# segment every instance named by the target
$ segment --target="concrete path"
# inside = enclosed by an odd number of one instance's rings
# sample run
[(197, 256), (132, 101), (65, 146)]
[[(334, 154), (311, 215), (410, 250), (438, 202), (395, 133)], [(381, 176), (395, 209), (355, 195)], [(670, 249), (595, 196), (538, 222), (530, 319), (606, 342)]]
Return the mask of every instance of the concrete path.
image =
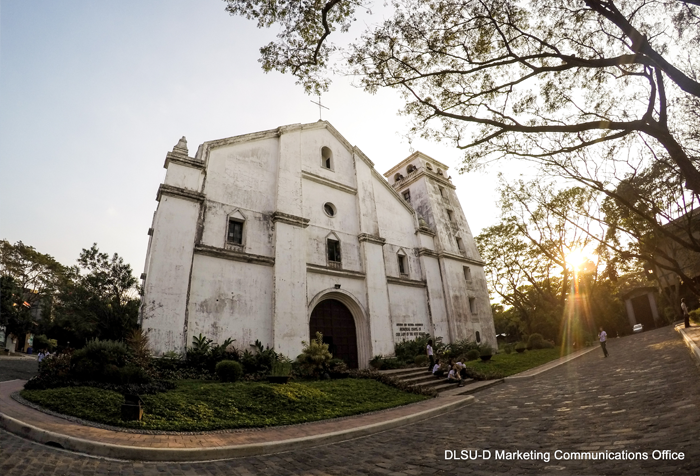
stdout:
[[(86, 457), (37, 444), (0, 431), (0, 475), (82, 474), (148, 474), (181, 475), (189, 474), (236, 475), (265, 474), (275, 475), (422, 474), (646, 474), (700, 474), (700, 374), (679, 333), (668, 327), (620, 339), (611, 339), (609, 344), (610, 358), (604, 359), (601, 352), (592, 352), (555, 369), (529, 379), (512, 380), (477, 394), (475, 404), (438, 417), (350, 441), (290, 452), (207, 463), (136, 463)], [(568, 453), (597, 451), (646, 453), (647, 460), (554, 460), (556, 450)], [(538, 452), (542, 458), (532, 461), (495, 459), (495, 451)], [(446, 450), (479, 452), (476, 460), (445, 460)], [(654, 450), (684, 452), (684, 460), (654, 459)], [(489, 459), (483, 459), (484, 450), (492, 452)]]
[(36, 356), (20, 356), (14, 357), (0, 356), (0, 382), (18, 379), (27, 380), (36, 375), (38, 368), (38, 364)]

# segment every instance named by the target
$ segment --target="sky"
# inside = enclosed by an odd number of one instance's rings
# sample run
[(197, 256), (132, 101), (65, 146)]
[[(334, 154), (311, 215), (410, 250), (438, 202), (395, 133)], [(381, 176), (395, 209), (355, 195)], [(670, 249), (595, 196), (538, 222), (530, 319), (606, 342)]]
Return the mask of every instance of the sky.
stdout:
[[(104, 2), (70, 0), (52, 1), (0, 0), (0, 237), (13, 243), (20, 240), (66, 265), (75, 264), (81, 250), (97, 243), (101, 251), (120, 254), (138, 276), (142, 272), (158, 186), (165, 180), (164, 157), (184, 134), (192, 157), (201, 142), (270, 129), (287, 124), (315, 122), (319, 119), (318, 109), (291, 76), (261, 71), (258, 48), (274, 38), (275, 30), (258, 30), (254, 22), (228, 15), (222, 0), (163, 0)], [(455, 171), (461, 153), (449, 145), (418, 141), (411, 145), (402, 137), (408, 129), (407, 119), (396, 114), (403, 104), (398, 92), (387, 90), (371, 95), (353, 86), (350, 78), (337, 78), (323, 99), (323, 116), (351, 143), (362, 149), (381, 174), (412, 153), (411, 146), (449, 165), (459, 198), (474, 235), (498, 221), (497, 194), (497, 172), (507, 164), (460, 176)]]

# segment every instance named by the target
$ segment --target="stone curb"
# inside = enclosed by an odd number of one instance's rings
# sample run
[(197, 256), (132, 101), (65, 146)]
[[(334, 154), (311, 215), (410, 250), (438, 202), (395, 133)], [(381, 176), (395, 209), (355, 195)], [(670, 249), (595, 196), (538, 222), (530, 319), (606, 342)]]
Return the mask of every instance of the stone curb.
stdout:
[(505, 377), (505, 381), (517, 380), (531, 378), (540, 375), (540, 374), (568, 363), (575, 359), (587, 354), (598, 349), (597, 345), (590, 348), (580, 351), (574, 354), (570, 354), (562, 358), (558, 359), (555, 363), (549, 362), (542, 365), (511, 376)]
[(219, 447), (193, 448), (163, 448), (124, 446), (83, 439), (57, 433), (36, 427), (0, 413), (0, 427), (10, 432), (36, 442), (80, 453), (123, 460), (188, 462), (207, 461), (256, 456), (309, 448), (315, 446), (324, 445), (370, 435), (394, 428), (428, 419), (474, 403), (474, 396), (466, 396), (460, 400), (416, 413), (386, 421), (351, 429), (299, 438), (271, 442)]
[(689, 348), (693, 357), (696, 361), (696, 363), (700, 365), (700, 349), (695, 342), (687, 333), (683, 327), (675, 327), (675, 330), (679, 332), (686, 344)]

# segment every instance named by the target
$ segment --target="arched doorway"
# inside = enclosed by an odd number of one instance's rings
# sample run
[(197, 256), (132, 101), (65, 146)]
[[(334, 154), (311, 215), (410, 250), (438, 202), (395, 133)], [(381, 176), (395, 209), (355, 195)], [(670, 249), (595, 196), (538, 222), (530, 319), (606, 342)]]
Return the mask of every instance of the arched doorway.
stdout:
[(312, 311), (310, 321), (310, 334), (313, 339), (317, 332), (321, 332), (325, 343), (329, 343), (329, 349), (335, 358), (339, 358), (345, 361), (350, 368), (358, 368), (358, 354), (355, 322), (352, 313), (343, 303), (334, 299), (327, 299), (320, 302)]

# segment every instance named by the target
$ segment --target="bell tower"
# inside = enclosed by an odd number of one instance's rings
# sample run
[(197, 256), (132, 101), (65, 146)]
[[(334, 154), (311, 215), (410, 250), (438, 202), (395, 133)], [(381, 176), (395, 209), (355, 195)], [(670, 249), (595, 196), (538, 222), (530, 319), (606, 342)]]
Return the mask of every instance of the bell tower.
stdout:
[[(456, 193), (456, 187), (452, 184), (448, 166), (418, 151), (383, 174), (401, 197), (413, 207), (417, 214), (421, 230), (426, 229), (433, 233), (434, 247), (432, 252), (438, 260), (448, 316), (450, 341), (466, 339), (497, 345), (493, 320), (482, 261), (465, 215)], [(422, 247), (417, 253), (428, 253)]]

